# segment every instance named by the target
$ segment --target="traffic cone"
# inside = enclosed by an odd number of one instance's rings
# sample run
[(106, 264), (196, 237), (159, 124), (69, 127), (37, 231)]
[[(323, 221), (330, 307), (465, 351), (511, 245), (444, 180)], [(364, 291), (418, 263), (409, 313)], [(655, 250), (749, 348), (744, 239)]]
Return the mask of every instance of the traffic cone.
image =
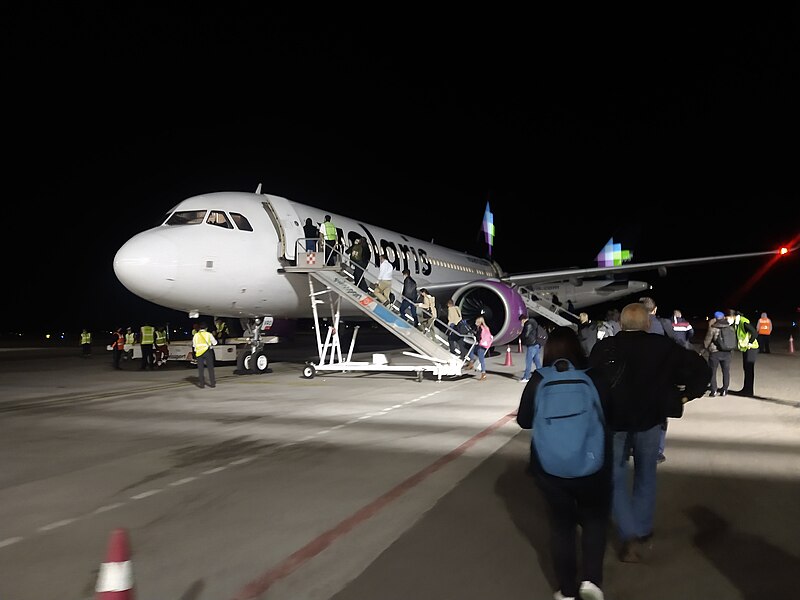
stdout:
[(113, 531), (109, 540), (105, 562), (101, 563), (96, 588), (96, 600), (134, 600), (132, 564), (130, 558), (130, 548), (127, 531), (120, 528)]
[(794, 353), (794, 344), (793, 337), (794, 336), (790, 335), (789, 340), (789, 353)]
[(517, 352), (520, 353), (522, 352), (522, 347), (521, 338), (518, 338), (518, 347)]
[(503, 366), (513, 366), (512, 358), (511, 356), (510, 345), (507, 345), (507, 347), (506, 358)]

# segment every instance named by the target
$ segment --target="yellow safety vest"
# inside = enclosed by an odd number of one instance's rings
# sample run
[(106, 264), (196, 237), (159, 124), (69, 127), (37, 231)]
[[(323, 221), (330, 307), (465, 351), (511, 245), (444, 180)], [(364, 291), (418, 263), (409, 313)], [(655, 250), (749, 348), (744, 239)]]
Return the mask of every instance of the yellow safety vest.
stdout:
[(81, 344), (90, 344), (91, 342), (91, 333), (87, 332), (81, 334)]
[(199, 356), (203, 355), (209, 348), (211, 345), (211, 338), (207, 331), (201, 330), (194, 335), (193, 339), (193, 343), (195, 350), (196, 355)]
[(162, 331), (157, 331), (155, 335), (155, 341), (156, 345), (161, 346), (166, 345), (167, 341), (166, 332)]
[(324, 236), (326, 240), (336, 240), (336, 229), (332, 222), (327, 221), (323, 223), (325, 230)]
[(154, 327), (150, 326), (141, 326), (141, 344), (153, 344), (154, 340)]
[(125, 343), (131, 345), (135, 343), (135, 336), (133, 332), (129, 332), (131, 333), (126, 333), (125, 338)]

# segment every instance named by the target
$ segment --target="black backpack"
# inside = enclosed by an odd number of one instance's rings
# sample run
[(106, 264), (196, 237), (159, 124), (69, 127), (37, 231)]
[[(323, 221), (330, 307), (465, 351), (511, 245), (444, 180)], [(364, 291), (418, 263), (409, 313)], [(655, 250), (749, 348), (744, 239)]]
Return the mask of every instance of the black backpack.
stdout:
[(738, 344), (736, 334), (732, 326), (730, 324), (719, 328), (719, 334), (713, 342), (719, 351), (732, 351), (738, 349)]
[(536, 339), (536, 343), (542, 348), (544, 348), (549, 336), (547, 329), (537, 322)]

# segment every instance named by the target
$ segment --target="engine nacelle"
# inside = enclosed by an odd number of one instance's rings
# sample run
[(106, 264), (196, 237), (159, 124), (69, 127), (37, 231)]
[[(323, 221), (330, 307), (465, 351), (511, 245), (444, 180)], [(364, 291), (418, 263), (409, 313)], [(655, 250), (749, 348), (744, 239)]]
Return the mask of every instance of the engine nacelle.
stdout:
[(522, 329), (522, 325), (519, 320), (519, 314), (527, 314), (528, 310), (522, 296), (513, 288), (498, 280), (488, 279), (474, 282), (460, 288), (453, 294), (453, 299), (456, 305), (460, 307), (463, 317), (469, 322), (474, 324), (475, 319), (482, 314), (494, 337), (494, 346), (508, 344), (518, 338)]

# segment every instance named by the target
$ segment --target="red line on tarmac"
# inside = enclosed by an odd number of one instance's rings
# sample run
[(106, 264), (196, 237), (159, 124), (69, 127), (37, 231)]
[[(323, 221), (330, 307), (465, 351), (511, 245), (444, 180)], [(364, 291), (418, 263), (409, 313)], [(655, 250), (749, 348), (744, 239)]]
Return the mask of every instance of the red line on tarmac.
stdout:
[(291, 574), (358, 525), (366, 521), (391, 503), (447, 464), (460, 456), (479, 441), (503, 425), (516, 415), (509, 414), (466, 441), (446, 455), (438, 459), (432, 464), (408, 478), (386, 493), (348, 517), (301, 548), (277, 565), (246, 585), (231, 600), (255, 600), (275, 583)]

